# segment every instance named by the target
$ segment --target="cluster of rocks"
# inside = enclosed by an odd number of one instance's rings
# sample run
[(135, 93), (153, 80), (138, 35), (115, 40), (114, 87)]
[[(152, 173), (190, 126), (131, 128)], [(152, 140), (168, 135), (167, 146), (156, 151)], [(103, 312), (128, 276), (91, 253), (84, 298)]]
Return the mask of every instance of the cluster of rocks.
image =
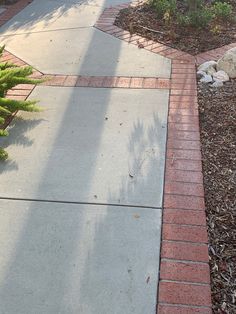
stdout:
[(217, 61), (209, 61), (202, 64), (198, 67), (197, 76), (198, 79), (203, 83), (207, 83), (211, 84), (212, 87), (219, 87), (223, 86), (224, 82), (226, 82), (232, 79), (236, 78), (236, 47), (229, 50)]

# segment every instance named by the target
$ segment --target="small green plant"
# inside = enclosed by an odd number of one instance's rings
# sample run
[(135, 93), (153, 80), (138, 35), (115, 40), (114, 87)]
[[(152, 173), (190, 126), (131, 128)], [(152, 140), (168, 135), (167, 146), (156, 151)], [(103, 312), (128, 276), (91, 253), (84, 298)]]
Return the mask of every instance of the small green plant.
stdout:
[(214, 16), (211, 9), (207, 7), (204, 7), (200, 8), (195, 11), (191, 11), (185, 14), (177, 14), (177, 19), (178, 23), (182, 26), (191, 26), (197, 28), (204, 28), (208, 26), (212, 21), (214, 17)]
[(229, 4), (225, 2), (216, 2), (212, 7), (212, 11), (216, 18), (223, 19), (228, 18), (232, 16), (233, 9), (232, 5)]
[(185, 14), (177, 13), (177, 21), (180, 26), (188, 26), (192, 23), (191, 22), (189, 15)]
[[(29, 100), (23, 101), (25, 100), (14, 100), (7, 98), (5, 98), (7, 91), (19, 84), (37, 84), (42, 82), (42, 80), (33, 79), (29, 77), (33, 72), (33, 68), (29, 66), (23, 67), (19, 67), (11, 63), (5, 62), (4, 63), (0, 63), (0, 136), (7, 136), (9, 133), (1, 128), (5, 123), (6, 119), (10, 116), (15, 112), (19, 110), (34, 112), (32, 111), (38, 111), (41, 109), (35, 104), (38, 102)], [(0, 146), (0, 160), (7, 160), (8, 156), (7, 152), (2, 148)], [(2, 56), (5, 46), (0, 47), (0, 58)]]
[(165, 17), (165, 19), (167, 19), (167, 15), (169, 20), (171, 15), (172, 17), (175, 13), (176, 9), (176, 0), (151, 0), (151, 4), (154, 8), (156, 12), (158, 17), (161, 18)]
[(207, 7), (202, 7), (202, 8), (198, 10), (195, 12), (191, 12), (189, 13), (190, 23), (191, 26), (199, 28), (204, 28), (208, 26), (212, 21), (214, 17), (211, 10)]

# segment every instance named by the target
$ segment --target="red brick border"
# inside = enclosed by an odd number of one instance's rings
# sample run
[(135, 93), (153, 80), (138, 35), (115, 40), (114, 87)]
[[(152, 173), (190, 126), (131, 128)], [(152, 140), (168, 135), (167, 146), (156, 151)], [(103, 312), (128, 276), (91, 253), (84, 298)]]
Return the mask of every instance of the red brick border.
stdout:
[[(45, 75), (35, 69), (32, 77), (39, 77), (49, 79), (42, 85), (55, 86), (73, 86), (123, 88), (164, 88), (170, 90), (165, 178), (164, 192), (162, 236), (159, 285), (157, 310), (158, 314), (211, 314), (211, 297), (207, 231), (206, 224), (200, 142), (196, 74), (195, 65), (211, 59), (217, 59), (228, 49), (236, 46), (235, 43), (194, 56), (159, 43), (149, 40), (137, 35), (133, 35), (113, 25), (115, 19), (120, 10), (131, 4), (125, 4), (105, 9), (95, 26), (100, 30), (139, 47), (166, 57), (172, 60), (172, 66), (171, 79), (135, 77), (94, 77), (58, 75)], [(27, 99), (35, 85), (19, 85), (7, 93), (8, 97), (18, 99)], [(0, 15), (0, 26), (28, 4), (29, 0), (22, 0)], [(3, 61), (8, 61), (23, 66), (28, 64), (6, 51), (3, 56)]]
[(204, 200), (203, 177), (202, 172), (198, 113), (197, 106), (197, 85), (195, 71), (195, 63), (181, 60), (172, 60), (171, 83), (168, 122), (168, 133), (166, 159), (164, 194), (161, 259), (158, 301), (158, 314), (180, 314), (211, 313), (211, 301), (210, 274), (208, 262), (208, 244)]

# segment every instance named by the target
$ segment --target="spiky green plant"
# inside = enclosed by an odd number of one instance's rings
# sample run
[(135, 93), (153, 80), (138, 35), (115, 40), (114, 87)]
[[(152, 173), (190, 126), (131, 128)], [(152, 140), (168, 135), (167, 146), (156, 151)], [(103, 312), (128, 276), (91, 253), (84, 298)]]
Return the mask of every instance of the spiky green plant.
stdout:
[[(19, 110), (27, 111), (32, 112), (36, 112), (41, 109), (36, 105), (37, 101), (25, 100), (27, 101), (21, 100), (16, 100), (5, 98), (7, 91), (19, 84), (37, 84), (42, 82), (42, 80), (34, 79), (29, 77), (33, 72), (33, 68), (29, 66), (21, 67), (16, 66), (12, 63), (4, 62), (0, 64), (0, 136), (7, 136), (9, 133), (1, 128), (5, 123), (6, 119), (10, 116), (15, 112)], [(7, 160), (8, 156), (7, 152), (2, 148), (0, 146), (0, 160)], [(0, 47), (0, 58), (2, 56), (5, 46)]]

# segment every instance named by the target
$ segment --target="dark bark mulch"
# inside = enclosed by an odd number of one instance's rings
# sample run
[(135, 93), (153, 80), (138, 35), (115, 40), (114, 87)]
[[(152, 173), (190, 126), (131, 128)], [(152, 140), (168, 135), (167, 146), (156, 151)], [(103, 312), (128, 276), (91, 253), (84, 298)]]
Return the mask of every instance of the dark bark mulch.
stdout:
[(208, 227), (210, 260), (213, 309), (213, 313), (230, 314), (236, 313), (236, 79), (226, 83), (223, 87), (214, 90), (207, 85), (198, 85), (198, 96), (200, 116), (201, 138), (203, 162), (204, 182), (206, 205)]
[[(115, 21), (115, 25), (123, 29), (131, 32), (131, 34), (138, 34), (149, 39), (159, 42), (194, 55), (229, 44), (236, 41), (236, 20), (232, 21), (225, 19), (225, 21), (221, 23), (219, 32), (213, 33), (210, 26), (204, 29), (200, 29), (192, 27), (180, 27), (175, 18), (170, 25), (165, 24), (163, 20), (158, 18), (154, 9), (149, 4), (145, 4), (137, 7), (131, 7), (121, 10)], [(178, 8), (180, 11), (184, 11), (183, 5), (184, 1), (178, 1)], [(236, 7), (235, 9), (235, 17), (236, 15)], [(147, 28), (151, 29), (152, 31), (148, 30)]]
[(14, 4), (20, 0), (0, 0), (0, 5), (9, 5)]

